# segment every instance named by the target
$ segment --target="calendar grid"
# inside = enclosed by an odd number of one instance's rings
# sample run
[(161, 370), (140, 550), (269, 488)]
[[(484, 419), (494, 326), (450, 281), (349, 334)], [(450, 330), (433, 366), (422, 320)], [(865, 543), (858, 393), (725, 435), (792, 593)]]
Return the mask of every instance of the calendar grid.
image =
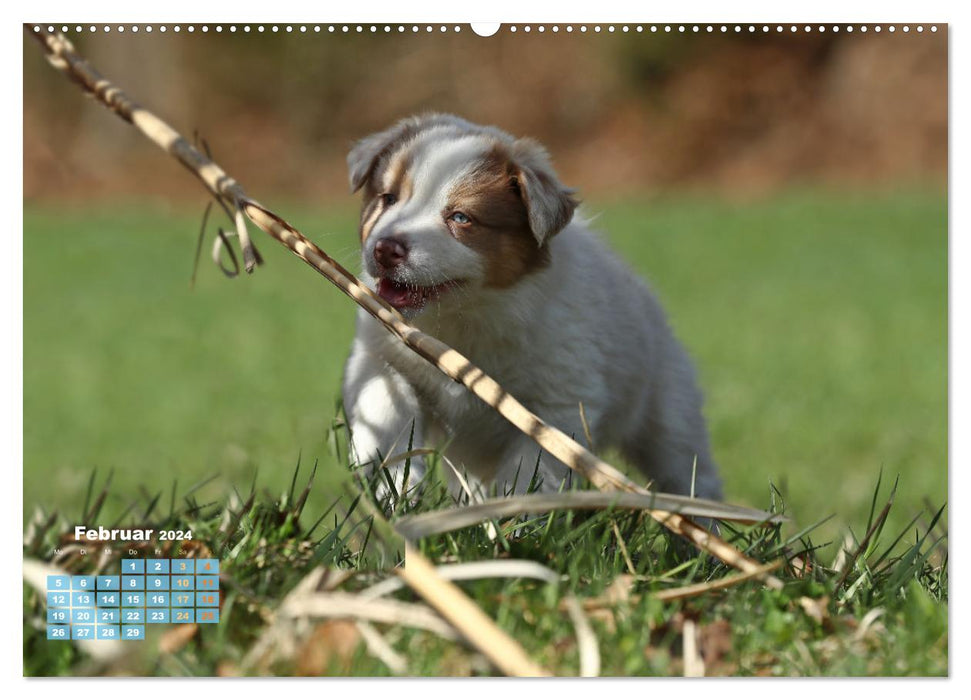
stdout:
[(137, 641), (145, 638), (147, 624), (214, 624), (219, 622), (219, 561), (215, 559), (122, 559), (118, 575), (50, 575), (47, 580), (47, 639), (52, 640), (110, 640)]

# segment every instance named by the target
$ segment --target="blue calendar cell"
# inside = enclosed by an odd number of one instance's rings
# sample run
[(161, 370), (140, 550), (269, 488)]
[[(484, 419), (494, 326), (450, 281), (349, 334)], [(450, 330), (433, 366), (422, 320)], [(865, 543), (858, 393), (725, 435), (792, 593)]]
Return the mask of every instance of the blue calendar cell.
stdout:
[(202, 574), (219, 575), (219, 561), (216, 559), (199, 559), (196, 563), (195, 574)]
[(200, 624), (214, 624), (219, 622), (219, 608), (213, 608), (211, 609), (200, 609), (197, 611), (196, 622)]
[(122, 575), (121, 589), (125, 591), (134, 590), (145, 590), (145, 576), (139, 575)]
[(72, 639), (77, 640), (92, 640), (96, 638), (95, 632), (96, 628), (95, 625), (85, 625), (72, 625)]
[(219, 593), (210, 591), (211, 592), (196, 592), (196, 599), (195, 603), (197, 607), (204, 607), (219, 606)]
[(59, 592), (47, 592), (47, 606), (57, 608), (66, 608), (70, 607), (70, 592), (61, 593)]
[(141, 608), (137, 608), (135, 609), (123, 609), (121, 612), (121, 620), (123, 624), (140, 624), (145, 622), (145, 609)]
[(52, 640), (66, 640), (70, 639), (70, 635), (71, 625), (47, 625), (47, 639)]
[(96, 611), (94, 608), (72, 608), (71, 615), (71, 620), (72, 624), (94, 624)]
[(121, 573), (124, 575), (129, 574), (145, 574), (145, 560), (141, 559), (126, 559), (122, 561)]
[(95, 576), (72, 576), (72, 591), (94, 590), (96, 578)]
[(143, 625), (123, 625), (121, 630), (122, 634), (122, 639), (128, 641), (143, 640), (145, 637), (145, 629)]
[(120, 590), (120, 576), (97, 576), (97, 590), (101, 591), (104, 590)]
[(190, 575), (186, 576), (172, 576), (170, 582), (170, 587), (172, 591), (190, 591), (194, 589), (194, 577)]
[(72, 607), (91, 607), (95, 606), (96, 594), (93, 590), (89, 592), (85, 591), (80, 591), (72, 592), (71, 597), (72, 601), (71, 603)]
[(114, 640), (119, 639), (119, 625), (97, 625), (96, 634), (97, 639), (102, 640)]
[(194, 560), (188, 559), (170, 560), (170, 570), (172, 574), (194, 574)]
[(146, 607), (169, 607), (169, 594), (166, 592), (161, 592), (159, 593), (146, 593)]
[(122, 607), (144, 607), (145, 601), (145, 593), (141, 592), (134, 592), (130, 593), (122, 593)]
[(47, 608), (47, 621), (48, 625), (57, 624), (69, 624), (71, 615), (70, 609), (64, 608)]
[(114, 609), (99, 609), (97, 612), (97, 624), (116, 624), (121, 621), (120, 610), (116, 608)]
[(168, 574), (170, 570), (169, 559), (148, 559), (146, 563), (146, 568), (145, 573), (151, 575)]
[(205, 590), (218, 590), (219, 584), (218, 576), (207, 576), (197, 575), (195, 584), (196, 586), (196, 590), (204, 591)]
[(71, 577), (66, 575), (49, 575), (47, 578), (47, 590), (52, 592), (61, 590), (68, 591), (71, 589)]
[(174, 592), (171, 595), (171, 605), (174, 607), (184, 607), (191, 606), (194, 598), (193, 593), (189, 592), (178, 593)]
[(171, 608), (171, 622), (177, 624), (190, 623), (194, 622), (194, 608)]
[(146, 622), (150, 624), (167, 624), (170, 620), (170, 612), (168, 608), (161, 609), (147, 609)]
[(118, 607), (120, 604), (120, 598), (121, 594), (118, 592), (111, 591), (107, 592), (98, 592), (96, 595), (96, 605), (100, 607)]
[(159, 576), (147, 576), (145, 586), (147, 591), (164, 591), (169, 589), (169, 576), (165, 575)]

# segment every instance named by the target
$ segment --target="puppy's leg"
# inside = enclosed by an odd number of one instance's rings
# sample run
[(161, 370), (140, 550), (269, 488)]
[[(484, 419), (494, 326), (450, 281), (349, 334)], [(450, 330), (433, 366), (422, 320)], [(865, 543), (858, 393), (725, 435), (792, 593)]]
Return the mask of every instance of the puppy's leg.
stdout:
[(688, 495), (692, 492), (692, 479), (694, 475), (693, 494), (698, 497), (716, 500), (721, 499), (721, 482), (715, 465), (708, 451), (707, 438), (703, 441), (696, 435), (689, 438), (666, 428), (651, 425), (645, 433), (630, 438), (621, 447), (624, 457), (653, 480), (652, 489), (663, 492)]
[(509, 450), (503, 458), (496, 474), (495, 483), (498, 495), (520, 495), (532, 490), (543, 492), (556, 492), (562, 485), (564, 489), (569, 489), (573, 479), (573, 471), (561, 462), (544, 451), (528, 438), (517, 442), (516, 447)]
[(694, 383), (693, 373), (686, 371), (673, 377), (671, 382), (653, 387), (655, 394), (641, 415), (635, 417), (619, 445), (625, 457), (653, 480), (655, 490), (686, 495), (692, 493), (698, 497), (717, 500), (721, 498), (721, 482), (717, 468), (710, 454), (708, 435), (701, 409), (702, 397)]
[[(357, 464), (364, 466), (366, 474), (369, 478), (385, 459), (407, 451), (410, 443), (413, 449), (422, 445), (422, 422), (420, 406), (410, 385), (396, 372), (379, 359), (355, 346), (346, 364), (343, 391), (344, 407), (351, 433), (351, 458)], [(399, 496), (405, 494), (419, 482), (425, 473), (425, 465), (421, 457), (413, 457), (408, 462), (408, 482), (405, 482), (405, 459), (386, 466)], [(378, 479), (377, 496), (382, 500), (392, 492), (384, 477)]]
[[(562, 462), (540, 448), (534, 440), (522, 434), (515, 434), (498, 465), (495, 479), (499, 493), (524, 494), (533, 486), (537, 490), (543, 492), (555, 492), (561, 489), (569, 489), (579, 475)], [(575, 413), (560, 416), (547, 414), (543, 417), (548, 423), (555, 426), (582, 444), (587, 445), (578, 408)], [(540, 408), (540, 416), (544, 413)]]
[(708, 434), (702, 411), (703, 397), (698, 387), (694, 368), (685, 350), (664, 326), (658, 326), (654, 345), (648, 361), (651, 370), (640, 388), (640, 395), (617, 436), (617, 445), (628, 460), (654, 481), (654, 490), (687, 495), (693, 493), (698, 497), (717, 500), (721, 498), (721, 481), (710, 453)]

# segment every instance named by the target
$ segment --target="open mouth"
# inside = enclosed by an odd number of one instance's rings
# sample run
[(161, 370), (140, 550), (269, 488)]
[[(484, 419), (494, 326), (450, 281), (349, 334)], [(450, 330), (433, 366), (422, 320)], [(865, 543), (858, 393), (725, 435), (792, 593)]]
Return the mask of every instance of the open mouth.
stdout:
[(420, 309), (429, 301), (436, 299), (449, 289), (458, 286), (459, 282), (455, 281), (449, 281), (431, 286), (420, 286), (398, 282), (387, 278), (382, 278), (378, 280), (377, 291), (378, 295), (398, 310), (413, 309)]

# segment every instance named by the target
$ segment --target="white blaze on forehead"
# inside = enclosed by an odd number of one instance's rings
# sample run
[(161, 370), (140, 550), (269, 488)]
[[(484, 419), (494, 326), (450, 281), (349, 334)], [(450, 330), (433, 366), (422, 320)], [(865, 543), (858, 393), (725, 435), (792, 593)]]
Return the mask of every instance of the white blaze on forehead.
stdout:
[(434, 129), (419, 136), (410, 150), (409, 157), (410, 163), (409, 174), (412, 187), (412, 194), (402, 213), (425, 215), (433, 212), (439, 215), (448, 204), (448, 198), (453, 189), (479, 165), (483, 156), (491, 149), (492, 142), (482, 135), (450, 136), (437, 135)]

